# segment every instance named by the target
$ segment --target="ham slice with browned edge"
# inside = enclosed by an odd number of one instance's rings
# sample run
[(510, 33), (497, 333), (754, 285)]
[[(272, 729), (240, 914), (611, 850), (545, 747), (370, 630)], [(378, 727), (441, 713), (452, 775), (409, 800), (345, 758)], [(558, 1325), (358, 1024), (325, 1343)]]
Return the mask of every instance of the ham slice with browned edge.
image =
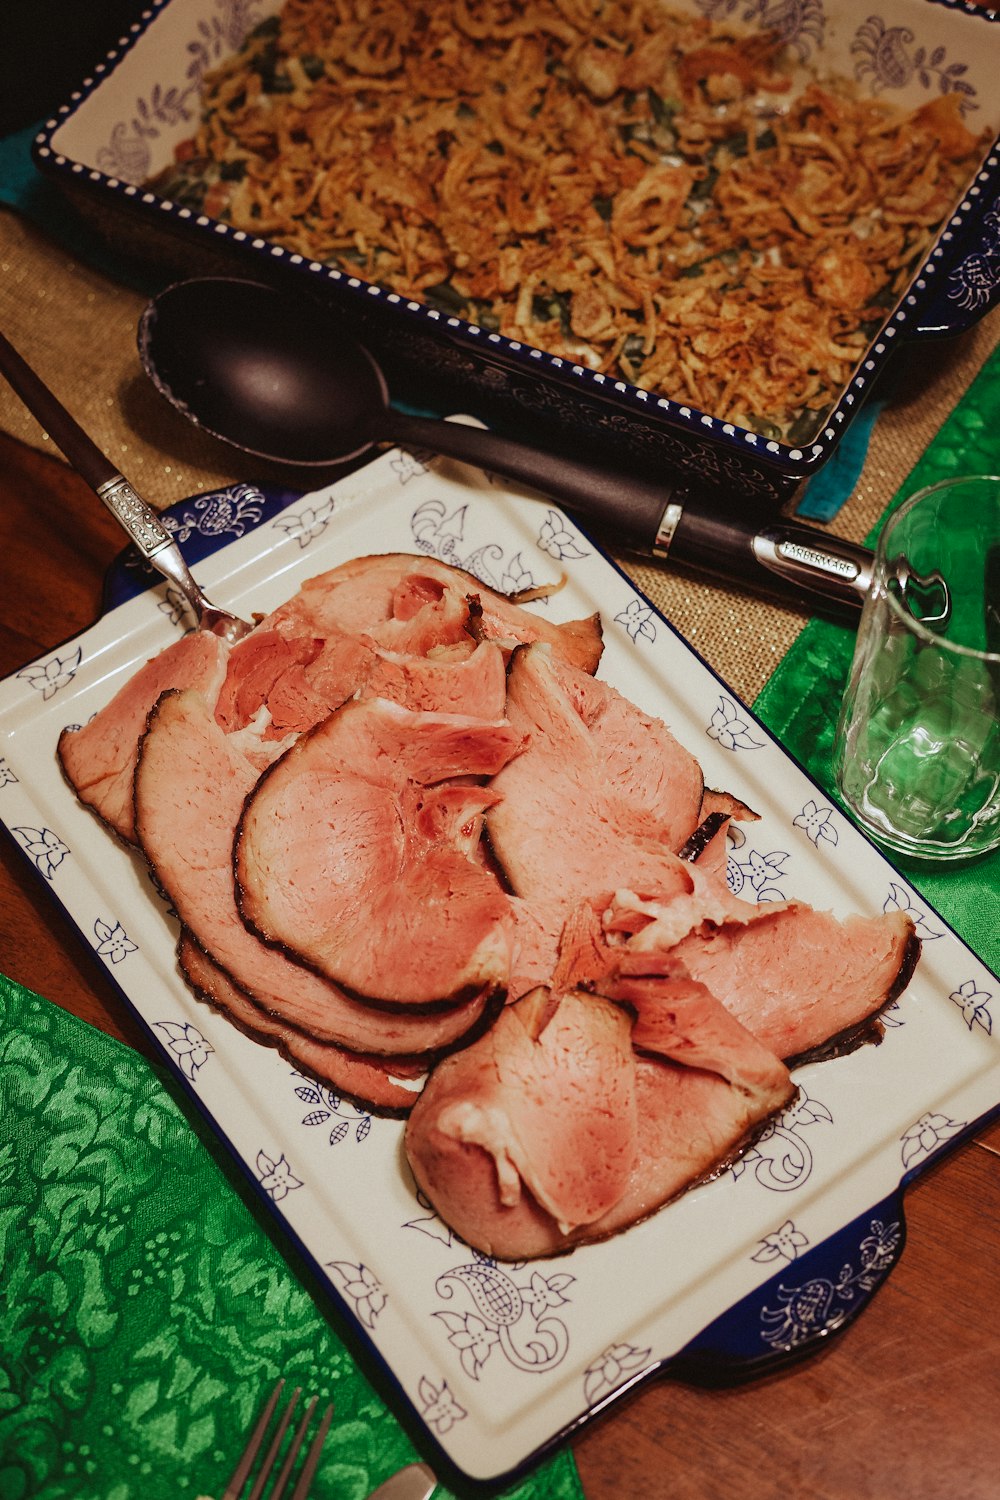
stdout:
[(236, 736), (224, 734), (201, 695), (190, 691), (165, 694), (157, 705), (141, 744), (135, 781), (137, 836), (155, 877), (171, 901), (183, 925), (207, 954), (265, 1015), (327, 1042), (359, 1052), (384, 1055), (435, 1052), (453, 1045), (487, 1017), (489, 997), (485, 990), (461, 1004), (430, 1015), (378, 1011), (260, 942), (243, 924), (236, 907), (232, 866), (232, 843), (244, 802), (259, 778), (255, 765), (240, 751)]
[(645, 976), (656, 990), (662, 978), (703, 983), (751, 1033), (778, 1055), (792, 1062), (842, 1053), (859, 1039), (877, 1040), (882, 1033), (878, 1016), (906, 987), (921, 950), (912, 919), (903, 912), (841, 918), (798, 901), (755, 905), (730, 896), (700, 908), (689, 901), (640, 902), (629, 893), (620, 893), (605, 915), (606, 926), (621, 933), (636, 929), (620, 944), (605, 949), (606, 976), (596, 978), (596, 988), (614, 998), (626, 993), (620, 981), (627, 978), (628, 999)]
[[(63, 733), (57, 750), (64, 773), (80, 798), (126, 841), (133, 842), (132, 781), (138, 742), (148, 714), (164, 690), (191, 687), (203, 693), (230, 733), (253, 725), (258, 739), (265, 745), (310, 728), (371, 680), (371, 690), (393, 699), (408, 670), (404, 659), (432, 655), (440, 666), (472, 653), (476, 640), (518, 641), (541, 639), (559, 656), (589, 672), (596, 670), (603, 648), (599, 616), (562, 623), (553, 622), (486, 587), (468, 573), (420, 555), (393, 553), (352, 560), (305, 582), (296, 594), (268, 615), (234, 648), (208, 632), (194, 632), (171, 644), (138, 671), (85, 728)], [(410, 680), (401, 700), (422, 708), (419, 684)], [(485, 664), (479, 657), (464, 684), (472, 697), (480, 691), (472, 680)], [(461, 690), (461, 679), (448, 678), (454, 696)], [(455, 706), (468, 713), (480, 711), (465, 701)], [(431, 694), (434, 706), (443, 707), (436, 687)], [(471, 627), (474, 598), (476, 629)]]
[(137, 842), (180, 921), (179, 964), (194, 993), (294, 1064), (373, 1110), (409, 1117), (404, 1143), (416, 1181), (452, 1229), (485, 1254), (516, 1258), (553, 1254), (620, 1231), (720, 1169), (795, 1095), (787, 1060), (824, 1055), (878, 1034), (878, 1014), (905, 986), (920, 948), (911, 921), (899, 914), (841, 919), (794, 900), (759, 906), (735, 898), (725, 882), (729, 822), (757, 816), (728, 792), (706, 790), (700, 765), (666, 725), (593, 676), (603, 650), (599, 617), (558, 624), (430, 557), (392, 554), (356, 559), (308, 581), (234, 648), (198, 634), (161, 653), (85, 730), (63, 736), (59, 753), (68, 779), (121, 836)]
[(388, 553), (353, 559), (305, 582), (295, 595), (261, 620), (259, 628), (290, 638), (332, 640), (342, 636), (362, 637), (389, 650), (420, 655), (471, 639), (500, 641), (508, 651), (521, 642), (543, 640), (559, 657), (589, 673), (595, 673), (604, 648), (599, 614), (568, 622), (555, 622), (538, 612), (525, 610), (518, 601), (520, 597), (539, 597), (554, 591), (541, 588), (526, 596), (504, 596), (461, 568), (414, 554)]
[(275, 1048), (292, 1064), (368, 1110), (382, 1115), (401, 1116), (409, 1112), (422, 1086), (428, 1065), (427, 1059), (385, 1058), (357, 1053), (305, 1034), (259, 1008), (185, 931), (178, 945), (178, 962), (187, 981), (196, 994), (227, 1017), (246, 1034)]
[(221, 638), (207, 632), (193, 632), (180, 638), (142, 666), (101, 710), (82, 729), (62, 731), (56, 750), (62, 769), (81, 801), (93, 808), (103, 822), (128, 843), (134, 842), (133, 781), (139, 740), (149, 713), (163, 692), (174, 688), (192, 688), (214, 702), (226, 674), (229, 647)]
[(511, 951), (511, 923), (506, 899), (494, 876), (469, 852), (477, 843), (482, 814), (495, 795), (477, 781), (494, 775), (521, 747), (521, 738), (507, 722), (408, 710), (380, 698), (349, 702), (300, 740), (262, 777), (246, 804), (235, 843), (236, 894), (244, 921), (269, 944), (278, 945), (347, 991), (381, 1005), (450, 1006), (490, 988), (506, 991)]
[(653, 1212), (693, 1182), (717, 1170), (765, 1120), (788, 1103), (796, 1091), (786, 1068), (748, 1035), (701, 986), (691, 986), (685, 1001), (644, 999), (635, 1024), (626, 1008), (575, 990), (557, 996), (541, 988), (505, 1009), (486, 1035), (436, 1066), (406, 1124), (406, 1151), (416, 1182), (441, 1217), (475, 1249), (507, 1260), (552, 1255), (614, 1233)]

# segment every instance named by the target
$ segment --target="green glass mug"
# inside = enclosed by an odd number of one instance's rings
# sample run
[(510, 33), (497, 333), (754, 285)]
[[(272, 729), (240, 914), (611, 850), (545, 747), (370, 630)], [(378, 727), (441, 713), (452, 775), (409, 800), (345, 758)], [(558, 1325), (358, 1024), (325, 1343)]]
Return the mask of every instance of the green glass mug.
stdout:
[(973, 475), (944, 481), (915, 493), (889, 516), (878, 539), (871, 584), (861, 617), (851, 674), (841, 710), (834, 748), (834, 772), (844, 802), (867, 833), (887, 849), (922, 859), (968, 859), (1000, 846), (1000, 476)]

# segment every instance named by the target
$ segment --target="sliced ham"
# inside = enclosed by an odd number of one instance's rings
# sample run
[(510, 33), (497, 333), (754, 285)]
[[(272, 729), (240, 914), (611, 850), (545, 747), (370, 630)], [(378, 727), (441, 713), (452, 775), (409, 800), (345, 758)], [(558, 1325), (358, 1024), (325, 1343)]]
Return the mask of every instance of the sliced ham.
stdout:
[(603, 994), (620, 995), (622, 979), (658, 986), (661, 977), (702, 984), (760, 1041), (783, 1059), (798, 1060), (844, 1052), (852, 1043), (881, 1036), (877, 1016), (907, 985), (921, 948), (911, 919), (900, 912), (841, 918), (798, 901), (758, 904), (744, 902), (699, 877), (694, 893), (670, 901), (642, 900), (629, 892), (619, 892), (602, 917), (607, 944), (589, 930), (590, 948), (568, 968), (568, 978), (591, 980)]
[[(398, 682), (407, 675), (399, 663), (402, 656), (437, 654), (444, 648), (471, 649), (470, 596), (475, 595), (478, 622), (485, 600), (489, 619), (505, 626), (478, 634), (498, 638), (515, 629), (518, 639), (543, 639), (567, 659), (596, 668), (602, 650), (599, 619), (555, 624), (488, 589), (470, 574), (418, 555), (390, 554), (354, 560), (307, 582), (291, 599), (267, 616), (232, 651), (219, 637), (197, 631), (172, 644), (141, 669), (85, 728), (61, 735), (58, 754), (64, 773), (78, 795), (122, 838), (133, 843), (132, 781), (138, 742), (148, 714), (163, 691), (191, 686), (217, 705), (221, 724), (232, 733), (255, 723), (259, 739), (281, 742), (290, 734), (303, 732), (356, 692), (370, 676), (382, 673)], [(395, 698), (394, 687), (376, 681), (372, 690)], [(459, 679), (450, 679), (453, 705), (462, 693)], [(416, 696), (422, 690), (412, 673), (406, 689)], [(444, 691), (444, 674), (433, 694)]]
[[(700, 995), (683, 1018), (680, 1006), (657, 1018), (647, 1006), (642, 1037), (670, 1060), (636, 1055), (627, 1011), (600, 998), (572, 991), (557, 997), (538, 990), (506, 1009), (485, 1037), (437, 1066), (406, 1123), (406, 1151), (418, 1185), (445, 1221), (476, 1249), (508, 1260), (552, 1254), (613, 1233), (643, 1217), (722, 1164), (764, 1120), (789, 1101), (795, 1089), (785, 1068)], [(718, 1046), (705, 1045), (705, 1006), (711, 1011)], [(736, 1082), (713, 1070), (721, 1057)], [(683, 1053), (695, 1066), (672, 1060)]]
[(63, 730), (56, 750), (63, 771), (81, 801), (90, 806), (111, 829), (127, 842), (134, 842), (133, 781), (139, 738), (145, 727), (148, 714), (164, 691), (176, 688), (192, 688), (214, 702), (225, 677), (229, 647), (219, 636), (196, 630), (180, 638), (142, 666), (88, 724), (77, 730)]
[(61, 739), (59, 753), (68, 778), (121, 836), (137, 841), (182, 924), (178, 961), (194, 992), (306, 1072), (375, 1110), (409, 1116), (404, 1144), (417, 1182), (450, 1226), (482, 1252), (514, 1259), (555, 1253), (623, 1229), (722, 1167), (795, 1093), (787, 1061), (827, 1054), (878, 1032), (878, 1013), (906, 984), (919, 950), (912, 923), (902, 915), (840, 919), (794, 900), (758, 906), (733, 896), (725, 881), (729, 824), (757, 816), (728, 792), (706, 789), (699, 764), (664, 724), (594, 677), (602, 649), (599, 617), (560, 625), (430, 557), (389, 554), (352, 561), (309, 581), (230, 651), (213, 636), (191, 636), (149, 664), (87, 729)]
[(419, 1093), (428, 1066), (426, 1058), (414, 1061), (403, 1058), (388, 1059), (352, 1052), (334, 1044), (317, 1040), (264, 1011), (211, 959), (186, 931), (178, 943), (178, 962), (193, 992), (231, 1020), (246, 1034), (276, 1048), (289, 1062), (373, 1112), (401, 1117), (410, 1111)]
[(472, 632), (476, 638), (511, 643), (537, 640), (546, 641), (557, 655), (589, 672), (596, 671), (603, 649), (600, 619), (596, 614), (580, 621), (555, 622), (488, 587), (470, 573), (428, 557), (399, 553), (373, 555), (349, 561), (305, 583), (296, 595), (261, 623), (291, 633), (327, 637), (332, 633), (364, 634), (387, 648), (417, 654), (464, 639)]
[(786, 1102), (794, 1091), (787, 1066), (749, 1030), (699, 981), (678, 979), (670, 980), (619, 980), (613, 997), (635, 1013), (631, 1045), (640, 1052), (670, 1060), (686, 1067), (704, 1069), (725, 1079), (733, 1088), (746, 1095), (752, 1106), (765, 1115)]
[(386, 698), (414, 711), (460, 714), (487, 720), (498, 720), (504, 717), (506, 701), (506, 671), (503, 653), (497, 643), (487, 642), (475, 645), (470, 641), (467, 647), (455, 646), (450, 652), (421, 657), (379, 649), (364, 683), (365, 695)]
[(235, 848), (237, 891), (242, 918), (269, 944), (277, 944), (346, 990), (380, 1004), (450, 1005), (490, 988), (506, 989), (510, 961), (511, 925), (504, 893), (478, 859), (469, 858), (466, 825), (474, 826), (495, 795), (469, 779), (492, 776), (520, 749), (520, 738), (506, 721), (485, 721), (458, 715), (417, 713), (378, 698), (349, 702), (293, 746), (258, 783), (243, 812)]
[(844, 1051), (852, 1040), (881, 1034), (874, 1024), (878, 1015), (902, 991), (911, 976), (921, 948), (911, 919), (902, 912), (841, 918), (796, 902), (775, 910), (765, 907), (756, 921), (748, 924), (725, 922), (711, 933), (692, 933), (675, 946), (674, 958), (688, 976), (707, 985), (742, 1023), (778, 1055), (788, 1059), (814, 1058)]
[(166, 694), (157, 705), (142, 743), (136, 775), (137, 836), (153, 871), (191, 936), (262, 1011), (318, 1038), (359, 1052), (386, 1055), (436, 1051), (456, 1044), (488, 1016), (490, 997), (485, 989), (462, 1004), (429, 1016), (375, 1011), (261, 942), (245, 927), (237, 911), (232, 870), (232, 844), (244, 801), (258, 780), (257, 769), (218, 725), (203, 697), (191, 691)]
[[(679, 741), (664, 722), (647, 714), (610, 685), (552, 657), (550, 662), (555, 679), (593, 739), (607, 792), (620, 811), (624, 831), (637, 827), (645, 837), (651, 836), (671, 850), (678, 852), (705, 814), (705, 802), (713, 796), (706, 792), (701, 764)], [(731, 799), (729, 810), (734, 816), (740, 804)]]
[(336, 635), (322, 641), (310, 636), (286, 636), (273, 629), (260, 628), (240, 642), (231, 654), (226, 680), (216, 708), (216, 719), (229, 734), (253, 722), (263, 706), (268, 712), (267, 738), (276, 739), (305, 732), (353, 696), (381, 696), (417, 710), (460, 712), (488, 719), (503, 716), (506, 689), (504, 656), (497, 644), (476, 645), (469, 638), (451, 647), (447, 653), (423, 656), (388, 650), (360, 637)]
[[(568, 906), (624, 884), (668, 895), (691, 887), (690, 866), (675, 852), (697, 825), (702, 798), (701, 775), (691, 769), (687, 752), (675, 751), (657, 727), (652, 730), (654, 745), (647, 757), (642, 740), (646, 719), (636, 711), (632, 717), (611, 698), (590, 724), (578, 710), (547, 653), (536, 646), (517, 651), (508, 674), (508, 716), (512, 725), (527, 740), (527, 748), (495, 777), (493, 785), (501, 799), (486, 817), (490, 844), (515, 894), (528, 899), (559, 893)], [(679, 805), (663, 801), (674, 778), (662, 761), (681, 763)], [(623, 719), (629, 726), (624, 738), (615, 728)], [(630, 758), (639, 764), (635, 773), (629, 769)]]
[[(524, 1184), (564, 1233), (601, 1217), (617, 1202), (626, 1187), (636, 1147), (637, 1122), (629, 1019), (620, 1009), (598, 999), (574, 995), (555, 997), (540, 988), (504, 1011), (485, 1042), (443, 1062), (435, 1072), (432, 1108), (435, 1132), (462, 1145), (477, 1147), (491, 1157), (496, 1168), (498, 1201), (506, 1207), (517, 1206)], [(423, 1150), (411, 1152), (435, 1181)], [(421, 1127), (417, 1122), (407, 1144), (416, 1147)], [(558, 1099), (558, 1126), (553, 1119), (553, 1101)]]

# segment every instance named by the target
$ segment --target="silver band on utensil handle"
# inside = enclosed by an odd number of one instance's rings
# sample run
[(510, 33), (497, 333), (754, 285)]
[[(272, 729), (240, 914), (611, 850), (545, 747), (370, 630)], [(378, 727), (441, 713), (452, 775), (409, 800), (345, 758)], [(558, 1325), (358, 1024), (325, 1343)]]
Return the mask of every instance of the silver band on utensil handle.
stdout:
[(125, 477), (119, 475), (98, 487), (97, 494), (127, 532), (144, 557), (148, 560), (173, 543), (173, 539), (157, 515), (139, 496)]
[(96, 493), (122, 526), (145, 559), (165, 578), (176, 585), (200, 620), (206, 606), (214, 608), (203, 596), (174, 538), (151, 507), (140, 497), (124, 476), (116, 475), (96, 488)]
[(676, 529), (684, 513), (681, 505), (670, 501), (665, 507), (659, 521), (653, 543), (652, 550), (653, 556), (664, 560), (668, 557)]

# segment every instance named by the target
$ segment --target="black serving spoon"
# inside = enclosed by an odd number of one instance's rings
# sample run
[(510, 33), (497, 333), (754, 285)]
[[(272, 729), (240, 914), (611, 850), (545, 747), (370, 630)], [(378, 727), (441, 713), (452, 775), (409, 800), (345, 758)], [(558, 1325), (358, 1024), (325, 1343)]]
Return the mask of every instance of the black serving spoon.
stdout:
[(401, 412), (390, 405), (386, 380), (372, 355), (343, 329), (332, 310), (255, 281), (212, 277), (176, 282), (150, 301), (139, 322), (138, 343), (143, 366), (160, 393), (196, 425), (248, 454), (306, 468), (327, 468), (385, 442), (426, 449), (484, 468), (544, 493), (595, 524), (617, 545), (651, 559), (672, 559), (794, 604), (857, 613), (868, 591), (873, 553), (814, 527), (779, 520), (765, 523), (721, 512), (718, 504), (680, 487), (605, 468), (476, 427)]

